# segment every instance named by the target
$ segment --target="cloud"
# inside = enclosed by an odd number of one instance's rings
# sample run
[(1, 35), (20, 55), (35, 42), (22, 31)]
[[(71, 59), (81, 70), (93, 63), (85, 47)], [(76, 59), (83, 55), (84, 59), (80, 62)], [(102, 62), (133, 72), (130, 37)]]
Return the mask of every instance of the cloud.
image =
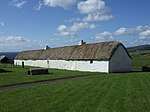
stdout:
[(82, 29), (95, 29), (96, 27), (96, 25), (87, 23), (88, 22), (78, 23), (75, 22), (70, 28), (70, 30), (75, 32)]
[(17, 36), (10, 36), (6, 37), (2, 40), (8, 41), (14, 43), (22, 43), (28, 41), (28, 40), (23, 37)]
[[(80, 14), (84, 15), (83, 18), (73, 18), (67, 21), (73, 23), (73, 25), (69, 26), (67, 26), (63, 24), (58, 27), (57, 30), (60, 33), (55, 34), (55, 36), (75, 36), (77, 32), (78, 31), (84, 29), (92, 29), (96, 28), (96, 25), (90, 23), (97, 21), (104, 21), (109, 20), (113, 17), (111, 13), (111, 10), (108, 8), (103, 0), (86, 0), (82, 1), (80, 0), (77, 4), (77, 8), (80, 13)], [(43, 5), (50, 7), (61, 7), (65, 9), (69, 8), (71, 6), (76, 3), (77, 0), (43, 0)], [(38, 8), (39, 11), (42, 8)]]
[(109, 20), (114, 17), (112, 16), (111, 11), (107, 6), (106, 6), (104, 1), (102, 0), (85, 0), (87, 1), (82, 1), (78, 3), (77, 7), (80, 13), (83, 14), (87, 14), (87, 16), (82, 19), (82, 21), (87, 22), (98, 21), (102, 21)]
[(81, 40), (73, 38), (70, 38), (66, 40), (65, 43), (68, 44), (79, 44), (79, 43)]
[(102, 42), (106, 41), (110, 41), (114, 40), (113, 34), (109, 32), (105, 31), (105, 32), (97, 34), (93, 37), (90, 38), (98, 40)]
[(126, 28), (122, 27), (120, 28), (116, 31), (113, 33), (116, 35), (130, 35), (135, 33), (136, 31), (136, 29)]
[(17, 8), (22, 8), (23, 6), (24, 5), (28, 2), (25, 0), (13, 0), (13, 1), (9, 3), (9, 5)]
[(150, 39), (142, 39), (138, 38), (133, 40), (129, 42), (127, 42), (128, 47), (129, 46), (134, 46), (141, 45), (150, 44)]
[(103, 11), (91, 14), (88, 14), (87, 17), (83, 18), (83, 21), (89, 22), (96, 21), (104, 21), (109, 20), (114, 16), (112, 16), (110, 11), (109, 10), (105, 11), (107, 10), (104, 11), (103, 9)]
[(85, 29), (92, 29), (96, 28), (96, 25), (94, 24), (90, 24), (86, 22), (79, 22), (81, 23), (76, 22), (71, 26), (61, 25), (56, 29), (59, 31), (59, 35), (62, 36), (74, 36), (75, 35), (77, 31)]
[(95, 38), (98, 39), (113, 38), (112, 35), (112, 33), (105, 31), (105, 32), (98, 34), (95, 35)]
[(149, 39), (150, 41), (150, 29), (148, 29), (148, 30), (140, 32), (140, 33), (139, 36), (140, 34), (140, 39)]
[(140, 32), (143, 31), (150, 29), (150, 26), (146, 26), (148, 25), (144, 26), (140, 25), (136, 27), (136, 31)]
[(96, 35), (90, 38), (101, 41), (107, 41), (119, 39), (121, 41), (122, 39), (118, 36), (127, 36), (125, 35), (131, 36), (131, 35), (135, 37), (137, 37), (137, 38), (132, 40), (131, 38), (132, 41), (128, 42), (127, 44), (133, 45), (134, 43), (135, 45), (142, 44), (146, 44), (146, 43), (150, 44), (150, 26), (140, 26), (142, 25), (132, 28), (126, 28), (122, 27), (113, 32), (110, 32), (106, 31), (98, 34), (94, 34)]
[(61, 7), (65, 9), (66, 9), (71, 6), (77, 1), (75, 0), (44, 0), (44, 5), (51, 7)]
[(36, 11), (40, 11), (42, 7), (43, 4), (41, 0), (40, 0), (37, 5), (34, 6), (36, 7), (32, 8)]
[(0, 26), (3, 27), (5, 26), (5, 23), (0, 21)]
[(136, 46), (134, 45), (139, 45), (150, 44), (150, 26), (141, 26), (141, 25), (137, 27), (136, 26), (134, 34), (138, 35), (137, 36), (137, 38), (132, 40), (133, 41), (127, 42), (130, 44), (128, 45)]
[(70, 28), (64, 25), (60, 25), (57, 29), (59, 31), (59, 35), (62, 36), (74, 36), (75, 34), (76, 33), (72, 31), (69, 29)]
[(105, 7), (105, 2), (101, 0), (88, 0), (86, 1), (82, 1), (78, 3), (77, 7), (80, 12), (81, 13), (86, 14), (98, 12), (100, 10), (104, 9)]
[(35, 40), (27, 38), (20, 36), (2, 36), (4, 37), (0, 37), (0, 50), (3, 51), (15, 51), (13, 50), (18, 51), (24, 50), (35, 49), (39, 49), (43, 48), (48, 44), (42, 41), (36, 40)]

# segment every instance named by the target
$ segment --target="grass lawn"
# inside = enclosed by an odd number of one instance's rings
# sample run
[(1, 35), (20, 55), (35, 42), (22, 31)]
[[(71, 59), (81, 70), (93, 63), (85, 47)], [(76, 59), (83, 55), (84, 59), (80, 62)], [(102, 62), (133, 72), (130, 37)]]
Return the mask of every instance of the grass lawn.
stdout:
[[(75, 71), (61, 70), (53, 69), (49, 69), (50, 74), (43, 75), (27, 76), (26, 77), (25, 72), (31, 67), (28, 67), (22, 68), (18, 66), (19, 67), (13, 66), (15, 67), (11, 67), (11, 65), (6, 65), (6, 67), (3, 67), (5, 66), (0, 64), (0, 86), (14, 84), (22, 83), (26, 82), (30, 82), (44, 80), (54, 79), (67, 77), (74, 76), (85, 75), (102, 74), (102, 73), (83, 72)], [(132, 52), (130, 53), (133, 59), (132, 58), (133, 63), (131, 64), (133, 64), (133, 68), (142, 68), (143, 65), (150, 65), (150, 57), (142, 55), (139, 55), (145, 53), (150, 53), (150, 51), (145, 51), (143, 52)]]
[(28, 82), (30, 82), (44, 80), (54, 79), (61, 78), (69, 77), (74, 76), (89, 75), (97, 74), (98, 73), (90, 72), (83, 72), (75, 71), (63, 70), (53, 69), (49, 69), (49, 74), (40, 75), (36, 75), (30, 76), (25, 75), (25, 72), (31, 67), (28, 67), (22, 68), (18, 66), (19, 67), (12, 67), (0, 68), (0, 86), (14, 84)]
[(14, 89), (16, 90), (2, 91), (0, 93), (0, 112), (56, 112), (149, 112), (150, 110), (150, 74), (142, 72), (137, 72), (133, 73), (129, 73), (108, 75), (102, 75), (95, 77), (85, 79), (70, 81), (68, 81), (52, 84), (24, 88)]
[[(53, 69), (49, 69), (49, 72), (53, 74), (30, 76), (25, 76), (25, 72), (29, 67), (24, 68), (19, 68), (15, 67), (13, 68), (0, 68), (0, 85), (15, 84), (15, 83), (30, 82), (34, 81), (43, 80), (53, 79), (72, 76), (82, 75), (86, 75), (101, 74), (100, 76), (92, 77), (84, 79), (68, 81), (38, 86), (20, 88), (12, 90), (0, 91), (0, 112), (59, 112), (150, 112), (150, 72), (141, 72), (119, 73), (105, 74), (99, 73), (81, 72), (75, 71), (59, 70)], [(144, 65), (150, 65), (150, 57), (142, 55), (139, 53), (132, 52), (131, 55), (133, 59), (133, 68), (140, 68)]]
[[(148, 66), (149, 65), (150, 67), (150, 51), (141, 51), (137, 52), (130, 52), (130, 54), (132, 57), (132, 67), (135, 68), (142, 68), (142, 66)], [(145, 54), (149, 54), (149, 56), (145, 56)]]

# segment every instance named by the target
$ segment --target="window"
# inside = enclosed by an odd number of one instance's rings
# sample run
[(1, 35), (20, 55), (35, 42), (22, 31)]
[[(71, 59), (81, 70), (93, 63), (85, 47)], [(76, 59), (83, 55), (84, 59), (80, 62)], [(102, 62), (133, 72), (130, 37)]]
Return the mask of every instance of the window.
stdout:
[(90, 64), (94, 63), (93, 62), (93, 60), (90, 60)]

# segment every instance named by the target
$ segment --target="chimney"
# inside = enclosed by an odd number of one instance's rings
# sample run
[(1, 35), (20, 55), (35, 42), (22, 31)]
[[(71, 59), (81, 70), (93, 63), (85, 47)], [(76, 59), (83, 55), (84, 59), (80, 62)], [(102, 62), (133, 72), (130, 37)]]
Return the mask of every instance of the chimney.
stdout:
[(83, 45), (87, 43), (86, 42), (85, 43), (82, 39), (79, 43), (79, 45)]
[(47, 50), (51, 48), (47, 45), (45, 48), (45, 50)]

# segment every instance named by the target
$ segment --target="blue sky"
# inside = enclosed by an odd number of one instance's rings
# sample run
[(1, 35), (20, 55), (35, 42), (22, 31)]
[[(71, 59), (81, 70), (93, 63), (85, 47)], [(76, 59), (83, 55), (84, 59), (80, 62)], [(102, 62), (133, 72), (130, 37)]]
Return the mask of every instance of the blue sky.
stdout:
[(107, 41), (112, 41), (114, 40), (122, 42), (126, 47), (145, 44), (150, 44), (150, 0), (89, 0), (0, 0), (0, 52), (10, 52), (26, 50), (39, 49), (43, 49), (47, 44), (51, 47), (58, 47), (63, 46), (74, 45), (78, 44), (80, 40), (84, 40), (88, 43), (93, 43)]

